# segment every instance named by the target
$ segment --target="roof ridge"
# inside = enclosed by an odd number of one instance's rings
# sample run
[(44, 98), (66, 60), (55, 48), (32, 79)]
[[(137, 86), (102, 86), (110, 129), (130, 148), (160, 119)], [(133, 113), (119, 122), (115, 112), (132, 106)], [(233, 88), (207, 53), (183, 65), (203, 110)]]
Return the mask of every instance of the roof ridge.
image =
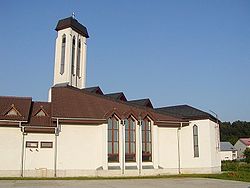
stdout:
[(167, 114), (163, 114), (158, 112), (153, 108), (148, 107), (144, 106), (134, 105), (136, 104), (129, 103), (126, 101), (117, 100), (113, 98), (111, 98), (105, 95), (101, 95), (94, 93), (89, 92), (85, 90), (82, 90), (71, 86), (68, 86), (64, 87), (58, 87), (61, 88), (65, 88), (70, 89), (75, 91), (79, 91), (83, 93), (88, 95), (93, 96), (104, 99), (104, 100), (111, 101), (118, 103), (123, 104), (127, 106), (135, 108), (144, 110), (148, 112), (151, 112), (159, 114), (166, 116), (168, 116), (178, 120), (182, 120), (182, 118), (174, 116), (175, 115)]
[(128, 102), (136, 101), (143, 100), (150, 100), (151, 102), (150, 98), (143, 98), (141, 99), (137, 99), (129, 100)]

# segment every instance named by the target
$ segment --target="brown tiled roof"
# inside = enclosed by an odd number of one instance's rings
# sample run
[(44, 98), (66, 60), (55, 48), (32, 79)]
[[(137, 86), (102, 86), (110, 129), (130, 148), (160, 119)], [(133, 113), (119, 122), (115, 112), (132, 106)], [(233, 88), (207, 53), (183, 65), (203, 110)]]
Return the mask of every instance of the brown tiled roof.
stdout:
[[(27, 121), (27, 123), (22, 123), (25, 127), (25, 131), (32, 132), (53, 132), (56, 125), (55, 122), (56, 118), (60, 118), (60, 122), (82, 124), (101, 124), (106, 122), (109, 117), (115, 113), (120, 119), (127, 118), (131, 115), (138, 120), (147, 116), (148, 116), (159, 126), (164, 126), (173, 127), (180, 126), (180, 122), (184, 121), (180, 118), (156, 112), (157, 111), (146, 106), (143, 106), (131, 104), (126, 101), (119, 100), (111, 98), (108, 96), (98, 94), (83, 89), (79, 89), (69, 86), (57, 86), (52, 88), (52, 102), (32, 102), (32, 98), (14, 97), (0, 97), (0, 120), (10, 120)], [(22, 116), (6, 116), (6, 114), (13, 106)], [(37, 113), (42, 110), (45, 114), (45, 116), (37, 116)], [(10, 121), (8, 125), (12, 126)]]
[(84, 37), (89, 38), (88, 31), (87, 33), (87, 28), (81, 24), (75, 19), (71, 17), (69, 17), (58, 21), (57, 25), (55, 30), (57, 31), (71, 27), (74, 30), (79, 33), (83, 35)]
[[(29, 117), (29, 122), (25, 125), (28, 126), (37, 126), (48, 127), (52, 126), (51, 121), (51, 103), (47, 102), (32, 102), (30, 118)], [(45, 116), (37, 116), (37, 113), (41, 111), (42, 110), (45, 114)]]
[(116, 92), (118, 93), (113, 93), (105, 94), (105, 96), (112, 98), (116, 100), (118, 100), (127, 101), (126, 97), (123, 92)]
[(89, 92), (68, 86), (66, 87), (58, 87), (52, 88), (52, 117), (69, 118), (78, 118), (101, 119), (106, 121), (108, 117), (114, 113), (121, 118), (126, 118), (126, 116), (132, 114), (135, 118), (139, 119), (140, 115), (143, 119), (147, 115), (151, 117), (154, 121), (158, 121), (162, 124), (169, 122), (173, 122), (177, 123), (183, 120), (169, 115), (161, 114), (150, 108), (131, 105), (126, 102), (115, 100), (113, 100), (106, 96), (98, 95), (93, 94)]
[(175, 106), (172, 106), (157, 108), (155, 110), (160, 113), (173, 115), (173, 116), (188, 120), (194, 120), (209, 119), (215, 122), (217, 122), (217, 120), (215, 117), (208, 113), (200, 110), (191, 106), (187, 105), (179, 105)]
[(91, 87), (85, 88), (82, 90), (88, 91), (92, 93), (103, 95), (103, 93), (99, 86), (94, 86), (96, 87)]
[(153, 106), (150, 100), (151, 99), (146, 98), (148, 99), (144, 99), (132, 100), (128, 101), (128, 103), (140, 106), (145, 106), (146, 107), (153, 108)]
[[(24, 121), (28, 121), (32, 98), (28, 97), (16, 97), (4, 96), (0, 96), (0, 119), (3, 120), (9, 120)], [(19, 114), (15, 116), (7, 115), (8, 111), (12, 109), (13, 108), (18, 111)]]

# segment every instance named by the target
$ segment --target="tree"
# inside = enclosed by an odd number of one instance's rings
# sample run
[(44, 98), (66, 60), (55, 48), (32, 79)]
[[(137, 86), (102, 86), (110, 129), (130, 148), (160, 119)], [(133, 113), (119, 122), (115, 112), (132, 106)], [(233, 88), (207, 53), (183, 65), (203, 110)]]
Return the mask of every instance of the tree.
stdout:
[(228, 141), (234, 145), (240, 137), (241, 138), (246, 138), (250, 137), (250, 122), (242, 121), (236, 121), (232, 123), (228, 122), (222, 122), (220, 125), (221, 141)]
[(246, 158), (247, 159), (245, 159), (247, 163), (250, 163), (250, 148), (246, 148), (245, 152), (244, 150), (244, 154)]

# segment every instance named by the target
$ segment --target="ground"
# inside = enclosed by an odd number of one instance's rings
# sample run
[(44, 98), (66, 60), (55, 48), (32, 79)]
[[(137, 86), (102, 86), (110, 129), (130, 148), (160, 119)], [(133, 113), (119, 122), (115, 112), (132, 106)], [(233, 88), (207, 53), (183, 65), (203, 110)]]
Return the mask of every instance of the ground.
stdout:
[(213, 188), (217, 187), (222, 188), (250, 188), (250, 183), (226, 180), (207, 179), (203, 178), (169, 178), (165, 179), (131, 179), (109, 180), (0, 180), (0, 188), (13, 188), (11, 187), (20, 188), (28, 187), (47, 188), (57, 187), (64, 188), (69, 188), (67, 187), (76, 188), (84, 187), (91, 188), (103, 188), (107, 187), (118, 188), (153, 188), (151, 187), (163, 188)]

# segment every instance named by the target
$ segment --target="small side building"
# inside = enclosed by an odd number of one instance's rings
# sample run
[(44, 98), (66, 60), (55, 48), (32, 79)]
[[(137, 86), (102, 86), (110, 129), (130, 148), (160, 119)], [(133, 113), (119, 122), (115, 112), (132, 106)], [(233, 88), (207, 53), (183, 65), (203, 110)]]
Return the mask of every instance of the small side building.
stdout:
[(229, 142), (220, 142), (220, 151), (221, 161), (226, 161), (230, 160), (228, 161), (236, 160), (237, 158), (237, 149)]
[(244, 153), (244, 152), (246, 148), (250, 148), (250, 138), (240, 138), (235, 144), (234, 146), (237, 150), (237, 157), (238, 159), (242, 159), (245, 158)]

